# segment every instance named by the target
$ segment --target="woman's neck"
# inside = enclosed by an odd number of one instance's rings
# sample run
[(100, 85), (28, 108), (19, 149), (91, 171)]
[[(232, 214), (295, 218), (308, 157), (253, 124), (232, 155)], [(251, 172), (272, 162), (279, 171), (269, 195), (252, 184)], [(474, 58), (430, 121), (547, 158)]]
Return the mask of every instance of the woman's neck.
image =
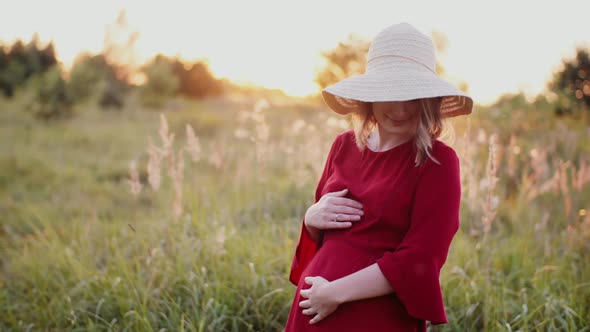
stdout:
[(371, 133), (369, 137), (369, 143), (373, 151), (383, 151), (388, 150), (406, 142), (414, 136), (405, 134), (404, 135), (400, 135), (393, 133), (386, 132), (377, 126)]

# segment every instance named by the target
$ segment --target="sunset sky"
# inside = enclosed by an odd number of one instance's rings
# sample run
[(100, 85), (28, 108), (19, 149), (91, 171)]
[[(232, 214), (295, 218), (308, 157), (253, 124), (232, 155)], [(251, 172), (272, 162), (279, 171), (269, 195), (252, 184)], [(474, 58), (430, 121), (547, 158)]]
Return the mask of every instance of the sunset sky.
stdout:
[(18, 38), (30, 39), (34, 32), (38, 32), (42, 41), (55, 40), (58, 56), (68, 66), (81, 50), (98, 52), (102, 49), (105, 25), (114, 22), (121, 8), (126, 10), (129, 25), (140, 32), (137, 50), (142, 58), (147, 59), (157, 53), (180, 55), (186, 59), (207, 58), (215, 75), (243, 83), (250, 82), (272, 88), (279, 88), (292, 95), (303, 95), (316, 91), (317, 87), (313, 82), (314, 72), (322, 63), (318, 52), (334, 47), (351, 32), (370, 39), (380, 30), (391, 24), (406, 21), (429, 35), (434, 30), (444, 33), (448, 40), (447, 53), (438, 55), (451, 82), (466, 81), (476, 102), (483, 104), (490, 103), (501, 94), (521, 90), (533, 94), (542, 90), (563, 57), (572, 57), (576, 46), (590, 47), (590, 24), (587, 16), (590, 11), (590, 0), (540, 1), (334, 1), (258, 1), (107, 1), (37, 1), (19, 0), (4, 3), (0, 15), (0, 42), (9, 43)]

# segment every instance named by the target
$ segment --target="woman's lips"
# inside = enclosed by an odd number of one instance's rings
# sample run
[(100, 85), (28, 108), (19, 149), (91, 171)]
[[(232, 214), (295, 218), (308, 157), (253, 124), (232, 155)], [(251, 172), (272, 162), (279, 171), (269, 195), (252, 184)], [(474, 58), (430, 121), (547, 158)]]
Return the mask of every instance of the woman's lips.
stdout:
[(407, 122), (407, 119), (399, 120), (393, 119), (389, 117), (386, 117), (396, 124), (401, 124), (405, 122), (406, 120)]

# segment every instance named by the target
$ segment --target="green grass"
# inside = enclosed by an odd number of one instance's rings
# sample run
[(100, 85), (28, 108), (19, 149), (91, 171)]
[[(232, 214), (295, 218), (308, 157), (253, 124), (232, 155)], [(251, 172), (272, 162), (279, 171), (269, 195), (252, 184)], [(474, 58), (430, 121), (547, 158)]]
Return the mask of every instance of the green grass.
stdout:
[[(240, 138), (233, 135), (238, 127), (256, 135), (257, 120), (241, 119), (240, 115), (252, 113), (252, 106), (225, 101), (183, 102), (178, 110), (166, 113), (177, 149), (184, 141), (184, 126), (191, 123), (202, 144), (203, 158), (193, 163), (187, 155), (183, 187), (184, 214), (176, 221), (171, 214), (173, 191), (169, 177), (164, 176), (161, 190), (151, 190), (146, 182), (147, 138), (158, 142), (159, 113), (131, 107), (120, 112), (99, 110), (91, 106), (80, 107), (75, 118), (48, 124), (31, 119), (18, 100), (0, 101), (0, 326), (1, 331), (178, 331), (282, 331), (296, 289), (287, 278), (302, 215), (313, 199), (314, 189), (332, 139), (344, 129), (326, 124), (330, 113), (308, 105), (273, 106), (262, 111), (270, 130), (268, 140)], [(588, 331), (590, 311), (590, 269), (589, 252), (590, 226), (583, 223), (582, 208), (590, 213), (590, 186), (579, 192), (570, 188), (571, 212), (567, 217), (563, 195), (549, 191), (527, 202), (523, 178), (532, 172), (528, 150), (555, 145), (548, 162), (551, 177), (555, 170), (554, 160), (570, 160), (576, 165), (589, 156), (590, 147), (585, 127), (578, 121), (554, 120), (548, 105), (512, 104), (505, 102), (495, 108), (480, 109), (471, 117), (469, 141), (475, 142), (479, 130), (498, 133), (501, 144), (507, 146), (510, 133), (517, 133), (522, 153), (516, 157), (517, 175), (508, 176), (505, 158), (500, 161), (499, 182), (495, 192), (501, 198), (491, 232), (483, 236), (480, 231), (485, 192), (464, 185), (461, 226), (441, 276), (450, 323), (432, 328), (437, 331)], [(479, 182), (484, 176), (488, 152), (486, 143), (475, 143), (474, 168), (464, 170)], [(144, 187), (138, 198), (131, 195), (127, 183), (129, 162), (136, 158)], [(459, 153), (463, 148), (467, 119), (459, 118), (453, 121), (458, 141), (452, 144)], [(207, 159), (216, 151), (222, 155), (221, 169)], [(303, 119), (304, 129), (295, 132), (294, 122)]]

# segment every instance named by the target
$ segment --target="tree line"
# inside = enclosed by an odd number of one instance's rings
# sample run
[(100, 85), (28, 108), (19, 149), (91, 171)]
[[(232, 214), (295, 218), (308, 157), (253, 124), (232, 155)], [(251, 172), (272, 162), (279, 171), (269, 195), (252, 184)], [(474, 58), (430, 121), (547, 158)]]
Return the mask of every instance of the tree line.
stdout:
[(13, 98), (19, 90), (23, 91), (26, 108), (39, 118), (50, 119), (71, 116), (75, 105), (89, 103), (95, 103), (104, 109), (123, 109), (131, 94), (137, 96), (142, 105), (149, 107), (161, 107), (170, 98), (179, 96), (194, 99), (222, 95), (228, 86), (226, 81), (215, 78), (205, 60), (188, 61), (159, 54), (143, 64), (127, 60), (133, 58), (134, 46), (139, 34), (130, 30), (126, 21), (125, 13), (122, 11), (105, 35), (105, 43), (103, 51), (97, 54), (80, 53), (67, 71), (58, 61), (53, 41), (43, 46), (36, 33), (29, 42), (18, 40), (9, 45), (0, 45), (0, 93), (6, 98)]
[(223, 82), (215, 78), (204, 61), (186, 62), (176, 58), (157, 55), (141, 68), (138, 74), (145, 76), (142, 84), (134, 84), (131, 77), (120, 76), (121, 68), (109, 60), (107, 54), (80, 54), (67, 72), (57, 61), (53, 42), (43, 47), (35, 36), (28, 44), (19, 40), (8, 46), (0, 45), (0, 93), (7, 98), (12, 98), (19, 89), (25, 89), (29, 94), (27, 108), (40, 118), (51, 118), (69, 115), (74, 104), (92, 101), (107, 109), (119, 109), (123, 107), (127, 96), (132, 92), (136, 92), (145, 106), (160, 107), (169, 97), (180, 96), (196, 99), (223, 94)]
[[(10, 45), (0, 45), (0, 93), (11, 99), (20, 88), (27, 91), (27, 109), (40, 118), (50, 119), (70, 115), (75, 104), (93, 102), (105, 109), (121, 109), (131, 93), (138, 96), (142, 104), (148, 107), (160, 107), (173, 97), (179, 96), (195, 99), (222, 95), (230, 88), (238, 88), (223, 80), (215, 79), (206, 61), (184, 61), (177, 57), (171, 57), (160, 54), (153, 57), (146, 63), (139, 66), (120, 60), (130, 58), (138, 35), (132, 32), (123, 43), (114, 41), (121, 39), (105, 37), (105, 48), (100, 54), (80, 54), (69, 70), (65, 70), (57, 60), (53, 42), (42, 46), (36, 34), (29, 43), (19, 40)], [(564, 59), (561, 68), (553, 73), (553, 78), (547, 85), (557, 115), (577, 116), (590, 110), (590, 56), (588, 50), (577, 47), (574, 59)], [(315, 83), (322, 88), (347, 77), (364, 73), (365, 59), (370, 42), (350, 34), (347, 40), (341, 41), (335, 48), (322, 52), (326, 64), (316, 75)], [(115, 36), (128, 29), (125, 16), (122, 12), (113, 26)], [(446, 40), (443, 34), (433, 33), (433, 38), (438, 52), (445, 52)], [(444, 67), (437, 62), (437, 71), (439, 75), (444, 73)], [(468, 91), (468, 84), (463, 83), (459, 86), (463, 91)]]

